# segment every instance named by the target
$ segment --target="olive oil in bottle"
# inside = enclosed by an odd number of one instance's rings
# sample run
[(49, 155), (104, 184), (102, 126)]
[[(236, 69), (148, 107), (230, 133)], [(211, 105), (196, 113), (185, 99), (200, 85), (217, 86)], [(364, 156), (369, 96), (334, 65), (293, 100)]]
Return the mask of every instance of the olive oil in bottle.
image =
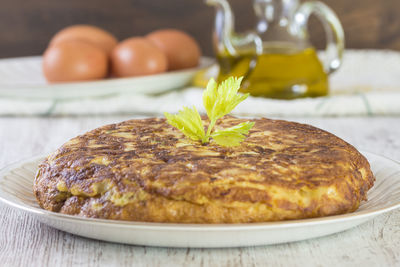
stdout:
[(245, 78), (242, 84), (241, 92), (257, 96), (282, 99), (291, 99), (303, 97), (314, 97), (327, 95), (328, 91), (328, 78), (314, 48), (307, 48), (303, 50), (295, 49), (287, 46), (274, 44), (274, 46), (264, 46), (264, 52), (260, 55), (254, 55), (254, 52), (250, 52), (242, 51), (238, 56), (224, 55), (218, 55), (217, 57), (220, 67), (220, 72), (218, 77), (219, 83), (231, 76), (244, 76)]

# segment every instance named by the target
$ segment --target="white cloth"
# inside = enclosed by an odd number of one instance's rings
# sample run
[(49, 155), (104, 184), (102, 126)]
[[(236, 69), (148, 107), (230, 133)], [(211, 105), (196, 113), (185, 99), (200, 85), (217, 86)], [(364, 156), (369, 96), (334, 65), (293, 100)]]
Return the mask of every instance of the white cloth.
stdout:
[[(339, 116), (400, 115), (400, 52), (381, 50), (350, 50), (345, 53), (342, 68), (330, 77), (331, 94), (327, 97), (311, 98), (292, 100), (278, 100), (262, 98), (250, 97), (236, 108), (233, 113), (234, 115), (249, 116)], [(29, 100), (10, 98), (0, 98), (0, 115), (56, 115), (133, 114), (160, 115), (165, 111), (175, 113), (184, 105), (189, 106), (195, 105), (200, 111), (204, 111), (202, 104), (202, 90), (198, 88), (187, 88), (157, 96), (141, 95), (131, 95), (127, 94), (107, 97), (73, 100), (54, 101), (50, 100)]]

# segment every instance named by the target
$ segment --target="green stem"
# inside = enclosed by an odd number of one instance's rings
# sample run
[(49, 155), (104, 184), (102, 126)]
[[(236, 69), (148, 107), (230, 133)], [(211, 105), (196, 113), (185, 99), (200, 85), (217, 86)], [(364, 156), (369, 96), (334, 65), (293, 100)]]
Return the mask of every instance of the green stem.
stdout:
[(210, 134), (211, 136), (211, 131), (214, 127), (216, 122), (215, 118), (214, 120), (211, 120), (209, 126), (208, 126), (206, 135), (203, 139), (202, 141), (203, 145), (204, 143), (208, 143), (209, 142)]

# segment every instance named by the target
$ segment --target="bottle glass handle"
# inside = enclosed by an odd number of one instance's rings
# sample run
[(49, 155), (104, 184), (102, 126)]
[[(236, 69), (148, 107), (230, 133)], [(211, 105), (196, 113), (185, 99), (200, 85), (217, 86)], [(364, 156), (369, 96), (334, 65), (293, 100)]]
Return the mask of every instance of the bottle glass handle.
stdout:
[(340, 67), (342, 60), (344, 49), (344, 32), (341, 24), (338, 18), (332, 9), (331, 10), (328, 6), (321, 2), (315, 1), (309, 1), (311, 2), (306, 2), (301, 5), (295, 15), (295, 20), (300, 28), (300, 31), (307, 39), (308, 35), (307, 25), (310, 14), (313, 14), (321, 21), (323, 26), (326, 33), (326, 52), (323, 58), (324, 68), (327, 73), (332, 73)]
[(263, 44), (262, 40), (259, 35), (254, 32), (249, 32), (243, 35), (236, 35), (232, 40), (235, 46), (240, 48), (241, 47), (246, 47), (250, 44), (255, 52), (253, 57), (250, 61), (247, 70), (243, 75), (243, 80), (247, 80), (248, 78), (252, 73), (257, 64), (258, 58), (263, 52)]

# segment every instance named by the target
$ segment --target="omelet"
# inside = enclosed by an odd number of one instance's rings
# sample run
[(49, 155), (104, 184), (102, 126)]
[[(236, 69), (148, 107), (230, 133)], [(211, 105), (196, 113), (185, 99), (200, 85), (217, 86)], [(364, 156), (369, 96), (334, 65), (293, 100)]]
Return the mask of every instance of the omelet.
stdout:
[[(98, 128), (70, 140), (49, 156), (41, 163), (34, 181), (34, 192), (41, 207), (54, 212), (94, 218), (136, 221), (174, 223), (250, 223), (309, 218), (341, 214), (355, 211), (366, 197), (368, 190), (373, 186), (374, 178), (367, 160), (354, 147), (332, 134), (308, 125), (285, 121), (262, 118), (253, 120), (255, 124), (247, 137), (238, 147), (222, 147), (212, 141), (206, 144), (190, 140), (160, 117), (148, 119), (131, 120)], [(216, 126), (225, 128), (247, 121), (226, 115)]]

